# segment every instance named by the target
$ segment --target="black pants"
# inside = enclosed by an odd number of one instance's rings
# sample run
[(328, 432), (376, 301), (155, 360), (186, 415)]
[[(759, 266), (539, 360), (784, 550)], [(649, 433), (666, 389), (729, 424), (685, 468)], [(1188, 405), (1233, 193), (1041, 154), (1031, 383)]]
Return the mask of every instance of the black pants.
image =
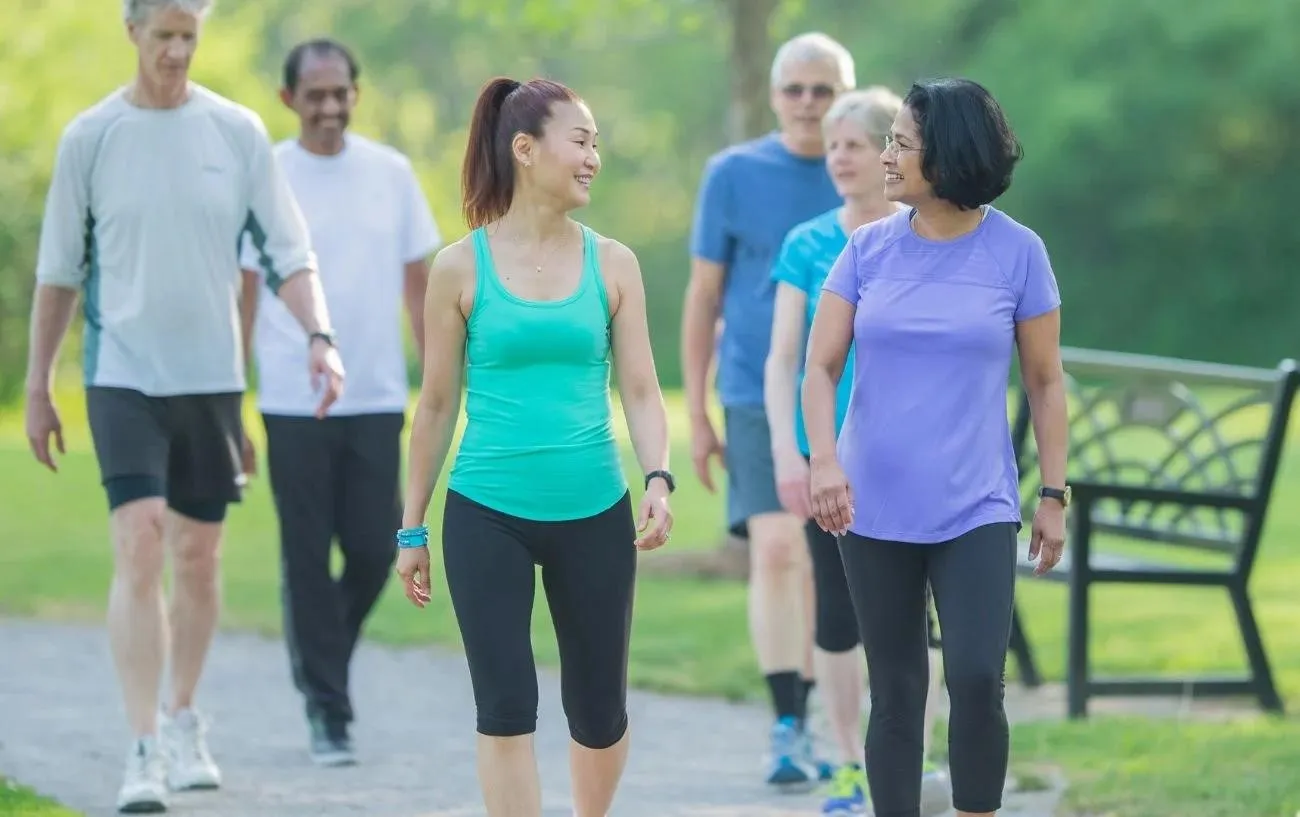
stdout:
[[(293, 678), (305, 698), (308, 716), (345, 724), (354, 716), (349, 694), (349, 665), (365, 619), (385, 586), (395, 555), (393, 532), (401, 525), (400, 441), (405, 415), (396, 413), (317, 418), (264, 415), (269, 473), (280, 527), (283, 622)], [(336, 580), (331, 573), (331, 551), (336, 537), (345, 560), (341, 574)]]
[(573, 740), (592, 749), (609, 748), (621, 739), (629, 724), (626, 710), (628, 654), (636, 568), (635, 529), (629, 494), (596, 516), (564, 522), (533, 522), (496, 511), (448, 490), (443, 520), (444, 569), (467, 660), (477, 709), (477, 728), (480, 734), (505, 737), (535, 732), (539, 692), (530, 629), (535, 589), (535, 568), (539, 566), (560, 656), (562, 702)]
[(868, 539), (849, 533), (840, 544), (866, 652), (872, 705), (866, 740), (866, 766), (876, 817), (916, 817), (919, 813), (924, 714), (928, 685), (926, 622), (926, 582), (931, 587), (943, 637), (944, 672), (950, 701), (949, 760), (955, 810), (981, 813), (999, 810), (1008, 764), (1009, 731), (1003, 704), (1003, 676), (1009, 639), (1014, 591), (1017, 526), (1012, 522), (981, 526), (947, 543), (918, 545)]
[[(838, 543), (834, 535), (825, 531), (812, 519), (805, 524), (805, 535), (809, 547), (814, 576), (815, 600), (815, 645), (827, 653), (840, 653), (856, 649), (861, 643), (855, 611)], [(939, 648), (941, 644), (934, 617), (927, 602), (928, 640), (930, 648)], [(927, 585), (927, 600), (930, 591)]]

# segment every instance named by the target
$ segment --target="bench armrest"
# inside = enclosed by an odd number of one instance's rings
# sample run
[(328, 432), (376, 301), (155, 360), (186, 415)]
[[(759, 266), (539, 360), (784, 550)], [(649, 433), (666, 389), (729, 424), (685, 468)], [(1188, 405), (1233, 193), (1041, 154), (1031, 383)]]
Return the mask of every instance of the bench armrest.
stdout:
[(1086, 506), (1099, 499), (1111, 499), (1128, 502), (1145, 502), (1190, 507), (1229, 509), (1251, 512), (1259, 500), (1235, 494), (1200, 492), (1132, 485), (1107, 484), (1084, 480), (1070, 483), (1074, 501)]

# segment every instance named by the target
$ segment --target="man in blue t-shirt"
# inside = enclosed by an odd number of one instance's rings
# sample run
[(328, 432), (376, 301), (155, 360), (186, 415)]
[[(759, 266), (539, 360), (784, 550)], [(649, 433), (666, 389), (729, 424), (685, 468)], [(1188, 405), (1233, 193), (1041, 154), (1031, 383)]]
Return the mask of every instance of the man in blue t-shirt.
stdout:
[[(789, 229), (841, 203), (825, 167), (822, 118), (838, 94), (856, 86), (853, 57), (840, 43), (820, 32), (796, 36), (777, 51), (771, 73), (771, 105), (780, 125), (777, 131), (725, 149), (711, 157), (704, 168), (691, 237), (692, 270), (684, 305), (682, 337), (684, 385), (691, 419), (692, 457), (696, 474), (708, 490), (714, 490), (709, 461), (715, 454), (723, 461), (728, 477), (728, 527), (735, 535), (748, 538), (750, 549), (750, 630), (760, 666), (768, 683), (775, 712), (768, 783), (802, 788), (827, 771), (814, 768), (804, 724), (811, 681), (811, 573), (802, 520), (783, 510), (778, 497), (764, 403), (763, 372), (769, 346), (775, 287), (771, 277), (772, 264)], [(717, 386), (724, 415), (725, 447), (708, 414), (708, 378), (717, 344)]]

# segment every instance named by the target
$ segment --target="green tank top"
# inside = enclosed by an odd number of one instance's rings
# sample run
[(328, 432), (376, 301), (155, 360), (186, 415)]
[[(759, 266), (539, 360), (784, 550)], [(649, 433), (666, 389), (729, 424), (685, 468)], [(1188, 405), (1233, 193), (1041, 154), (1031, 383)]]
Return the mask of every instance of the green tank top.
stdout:
[(610, 315), (593, 232), (582, 224), (584, 263), (579, 283), (572, 295), (556, 301), (528, 301), (509, 292), (497, 275), (486, 235), (481, 227), (472, 232), (476, 261), (476, 285), (473, 308), (467, 322), (466, 359), (466, 425), (447, 487), (493, 510), (530, 520), (555, 521), (578, 519), (598, 514), (615, 504), (629, 490), (613, 428), (609, 387), (611, 354)]

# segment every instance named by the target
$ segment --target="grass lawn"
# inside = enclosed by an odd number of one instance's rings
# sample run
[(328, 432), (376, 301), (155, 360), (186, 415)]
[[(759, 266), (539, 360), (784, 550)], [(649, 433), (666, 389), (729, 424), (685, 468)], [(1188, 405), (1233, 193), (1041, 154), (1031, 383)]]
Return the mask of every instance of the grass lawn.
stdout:
[[(1015, 763), (1056, 762), (1071, 778), (1070, 814), (1113, 817), (1293, 817), (1300, 809), (1300, 718), (1263, 719), (1230, 725), (1180, 724), (1166, 720), (1094, 718), (1084, 724), (1033, 724), (1015, 730)], [(57, 476), (34, 464), (23, 437), (20, 411), (0, 412), (0, 492), (5, 544), (0, 550), (0, 612), (98, 622), (102, 616), (111, 561), (106, 539), (106, 514), (78, 392), (70, 391), (61, 402), (69, 451)], [(631, 661), (631, 683), (646, 689), (737, 698), (761, 695), (761, 682), (748, 645), (744, 587), (738, 584), (646, 577), (639, 582)], [(1245, 662), (1228, 601), (1222, 592), (1184, 588), (1102, 587), (1095, 594), (1094, 662), (1099, 672), (1239, 671)], [(1300, 501), (1300, 435), (1286, 453), (1252, 588), (1260, 624), (1284, 698), (1300, 708)], [(224, 554), (225, 626), (279, 632), (276, 526), (264, 476), (256, 479), (244, 503), (232, 512)], [(708, 548), (716, 545), (722, 524), (722, 498), (704, 493), (690, 472), (684, 417), (674, 395), (674, 469), (682, 478), (673, 502), (677, 520), (672, 548)], [(392, 585), (369, 624), (369, 637), (388, 643), (458, 645), (457, 630), (444, 592), (425, 611), (416, 611)], [(1065, 588), (1026, 580), (1019, 585), (1023, 616), (1046, 676), (1059, 679), (1065, 657)], [(553, 663), (556, 653), (545, 604), (536, 606), (534, 643), (540, 660)], [(437, 531), (441, 492), (431, 505), (430, 526)], [(628, 447), (629, 476), (638, 471)]]
[(0, 776), (0, 814), (9, 817), (77, 817), (77, 813), (65, 808), (50, 800), (40, 796), (31, 790), (5, 778)]

